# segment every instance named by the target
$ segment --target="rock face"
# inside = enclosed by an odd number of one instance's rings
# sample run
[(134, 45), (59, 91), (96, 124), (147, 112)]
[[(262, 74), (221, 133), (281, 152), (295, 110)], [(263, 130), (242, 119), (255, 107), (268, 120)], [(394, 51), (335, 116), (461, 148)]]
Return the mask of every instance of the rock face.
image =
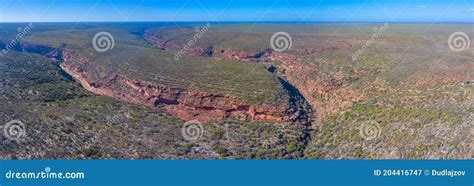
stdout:
[[(273, 52), (270, 48), (262, 51), (248, 51), (220, 48), (211, 46), (206, 51), (199, 48), (186, 48), (186, 50), (182, 50), (184, 45), (172, 40), (166, 40), (159, 36), (147, 32), (144, 36), (146, 40), (154, 44), (164, 50), (181, 51), (187, 54), (208, 57), (213, 57), (237, 60), (245, 62), (258, 62), (270, 60), (280, 62), (277, 66), (271, 66), (273, 72), (275, 72), (277, 68), (284, 72), (284, 77), (280, 77), (297, 89), (302, 95), (303, 99), (307, 100), (318, 112), (318, 119), (321, 121), (324, 117), (325, 113), (331, 112), (332, 109), (336, 110), (341, 108), (336, 108), (324, 109), (318, 105), (317, 98), (328, 93), (336, 90), (336, 88), (342, 85), (347, 84), (358, 78), (358, 74), (354, 74), (353, 78), (342, 77), (336, 76), (332, 77), (318, 77), (315, 79), (311, 78), (313, 74), (317, 72), (318, 68), (314, 63), (306, 63), (302, 66), (303, 58), (298, 56), (299, 55), (307, 55), (312, 53), (349, 48), (353, 45), (341, 44), (331, 45), (314, 48), (295, 49), (294, 52), (298, 55), (286, 53)], [(339, 94), (343, 94), (349, 97), (354, 97), (351, 92), (344, 91), (340, 91)], [(346, 107), (351, 103), (343, 103), (341, 107)]]
[(88, 90), (97, 94), (111, 97), (129, 102), (143, 105), (154, 108), (162, 107), (171, 114), (185, 120), (197, 120), (202, 121), (219, 120), (228, 117), (244, 118), (255, 121), (282, 122), (296, 122), (300, 118), (299, 113), (295, 108), (286, 108), (269, 105), (253, 105), (242, 100), (236, 99), (228, 96), (218, 95), (210, 93), (200, 92), (179, 88), (175, 88), (144, 81), (134, 81), (122, 75), (112, 75), (108, 74), (103, 70), (89, 62), (88, 59), (72, 51), (66, 50), (62, 50), (63, 61), (60, 66), (65, 71), (76, 79)]
[[(103, 69), (91, 63), (89, 59), (73, 51), (29, 43), (21, 44), (21, 49), (27, 52), (37, 53), (60, 62), (60, 67), (67, 73), (76, 79), (88, 90), (94, 93), (153, 108), (162, 108), (171, 114), (184, 120), (197, 120), (204, 121), (219, 120), (229, 117), (245, 119), (255, 121), (278, 122), (285, 122), (307, 124), (311, 123), (307, 109), (302, 106), (306, 100), (322, 114), (316, 100), (317, 95), (321, 95), (330, 91), (332, 86), (342, 84), (350, 80), (342, 78), (325, 79), (322, 77), (315, 80), (308, 77), (318, 68), (311, 64), (301, 65), (302, 58), (294, 54), (280, 53), (268, 49), (261, 51), (244, 51), (214, 47), (210, 47), (205, 50), (193, 47), (185, 48), (186, 46), (172, 40), (167, 40), (162, 37), (145, 32), (144, 38), (163, 50), (182, 51), (187, 54), (205, 57), (213, 57), (237, 60), (245, 62), (256, 62), (270, 60), (279, 61), (277, 68), (285, 71), (284, 76), (279, 78), (281, 82), (285, 83), (293, 89), (294, 95), (293, 101), (288, 106), (274, 105), (254, 105), (242, 100), (227, 96), (166, 86), (145, 81), (136, 81), (119, 74), (109, 74)], [(336, 45), (310, 49), (298, 49), (294, 52), (306, 54), (350, 47), (350, 45)]]
[[(313, 74), (317, 73), (319, 69), (317, 65), (313, 63), (303, 63), (303, 59), (295, 55), (283, 53), (272, 53), (268, 58), (272, 60), (280, 62), (278, 68), (283, 69), (285, 78), (295, 86), (312, 106), (317, 110), (318, 116), (318, 123), (322, 122), (327, 114), (349, 106), (352, 103), (345, 101), (341, 104), (337, 104), (338, 100), (326, 100), (326, 102), (335, 103), (326, 105), (327, 108), (322, 108), (318, 102), (318, 98), (328, 94), (336, 94), (342, 97), (356, 99), (361, 95), (355, 93), (349, 90), (340, 89), (341, 86), (349, 84), (360, 77), (362, 74), (354, 73), (349, 79), (349, 77), (334, 75), (336, 76), (330, 76), (322, 74), (315, 78), (312, 78)], [(348, 98), (343, 100), (349, 100)]]
[[(159, 48), (163, 50), (167, 50), (205, 57), (219, 57), (227, 59), (232, 59), (242, 61), (251, 62), (256, 61), (260, 61), (270, 57), (271, 59), (272, 50), (268, 49), (261, 51), (251, 51), (239, 50), (209, 46), (206, 50), (198, 47), (189, 47), (185, 45), (172, 40), (165, 39), (158, 35), (146, 31), (144, 35), (145, 40), (153, 44)], [(331, 45), (314, 48), (295, 49), (295, 52), (299, 54), (305, 55), (318, 52), (348, 48), (352, 47), (352, 45), (342, 44), (338, 44), (334, 45)], [(279, 55), (284, 55), (283, 53), (279, 53)]]
[(263, 51), (246, 51), (236, 50), (224, 48), (220, 48), (211, 46), (204, 50), (204, 49), (196, 47), (188, 47), (175, 41), (171, 40), (164, 39), (163, 37), (153, 34), (149, 32), (145, 32), (144, 37), (147, 41), (153, 44), (159, 48), (163, 50), (167, 50), (174, 51), (180, 53), (187, 54), (204, 57), (216, 57), (228, 59), (231, 59), (248, 62), (257, 61), (270, 54), (272, 50), (268, 49)]

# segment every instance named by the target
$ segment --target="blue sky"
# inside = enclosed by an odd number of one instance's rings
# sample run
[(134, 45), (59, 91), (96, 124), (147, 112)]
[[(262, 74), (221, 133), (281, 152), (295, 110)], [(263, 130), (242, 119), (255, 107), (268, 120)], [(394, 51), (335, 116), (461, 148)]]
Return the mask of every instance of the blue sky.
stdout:
[(318, 21), (341, 22), (474, 22), (474, 0), (127, 0), (0, 0), (0, 22), (76, 22), (99, 21), (210, 21)]

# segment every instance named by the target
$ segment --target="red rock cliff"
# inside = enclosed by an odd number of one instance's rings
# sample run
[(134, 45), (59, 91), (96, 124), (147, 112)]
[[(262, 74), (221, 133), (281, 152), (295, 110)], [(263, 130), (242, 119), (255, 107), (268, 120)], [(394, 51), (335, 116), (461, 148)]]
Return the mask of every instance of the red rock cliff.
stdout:
[(270, 105), (253, 105), (247, 102), (227, 96), (195, 91), (179, 88), (175, 88), (144, 81), (134, 81), (122, 75), (114, 75), (108, 74), (100, 68), (94, 65), (86, 58), (72, 51), (66, 50), (62, 50), (63, 60), (61, 68), (76, 79), (88, 90), (94, 93), (115, 98), (129, 102), (143, 105), (154, 108), (162, 107), (171, 114), (185, 120), (198, 120), (202, 121), (217, 120), (229, 117), (245, 118), (255, 121), (282, 122), (295, 122), (299, 116), (299, 112), (293, 108), (287, 108)]

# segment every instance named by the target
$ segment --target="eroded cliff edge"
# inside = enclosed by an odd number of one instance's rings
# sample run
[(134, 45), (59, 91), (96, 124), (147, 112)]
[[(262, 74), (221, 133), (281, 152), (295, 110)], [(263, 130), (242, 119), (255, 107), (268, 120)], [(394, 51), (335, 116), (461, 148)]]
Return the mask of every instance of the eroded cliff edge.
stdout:
[(197, 91), (188, 89), (163, 85), (145, 81), (137, 81), (120, 74), (109, 74), (101, 67), (94, 64), (86, 57), (75, 51), (67, 49), (59, 49), (37, 44), (21, 44), (22, 50), (42, 55), (57, 61), (62, 70), (79, 81), (84, 88), (96, 94), (102, 95), (129, 102), (146, 106), (152, 108), (162, 108), (170, 114), (186, 121), (193, 120), (205, 121), (220, 120), (229, 117), (254, 121), (275, 122), (281, 123), (286, 122), (294, 124), (300, 124), (309, 125), (309, 120), (306, 111), (296, 103), (295, 99), (292, 99), (290, 103), (283, 105), (255, 105), (243, 100), (237, 99), (229, 96)]
[[(350, 105), (350, 102), (345, 102), (341, 105), (337, 104), (338, 100), (328, 100), (334, 103), (325, 108), (321, 107), (318, 102), (318, 98), (329, 93), (335, 93), (340, 94), (344, 97), (355, 97), (354, 93), (347, 90), (340, 90), (339, 87), (346, 85), (359, 78), (362, 74), (354, 73), (351, 77), (335, 76), (320, 76), (316, 78), (312, 78), (313, 74), (316, 74), (319, 70), (317, 65), (313, 63), (305, 63), (303, 57), (300, 56), (314, 53), (344, 49), (353, 47), (348, 44), (339, 44), (323, 46), (315, 48), (302, 48), (294, 49), (294, 54), (275, 52), (270, 49), (258, 51), (251, 51), (223, 48), (210, 46), (205, 49), (197, 47), (185, 47), (187, 46), (170, 39), (166, 39), (158, 34), (146, 30), (143, 35), (144, 39), (163, 50), (168, 50), (178, 52), (184, 52), (185, 54), (197, 56), (230, 59), (246, 62), (260, 62), (267, 67), (269, 71), (275, 74), (284, 86), (296, 93), (292, 97), (298, 97), (299, 100), (303, 100), (300, 106), (304, 107), (308, 114), (310, 123), (320, 123), (324, 118), (327, 113), (334, 112)], [(276, 64), (266, 65), (266, 61), (273, 61), (277, 62)]]

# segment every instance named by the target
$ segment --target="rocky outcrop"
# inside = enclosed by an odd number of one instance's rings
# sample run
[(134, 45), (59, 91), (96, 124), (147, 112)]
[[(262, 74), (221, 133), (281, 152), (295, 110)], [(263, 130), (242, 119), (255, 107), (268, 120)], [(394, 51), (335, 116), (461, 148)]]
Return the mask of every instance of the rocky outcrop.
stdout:
[(198, 120), (202, 121), (219, 120), (228, 117), (233, 117), (246, 119), (256, 121), (281, 122), (300, 122), (301, 117), (299, 111), (294, 108), (287, 108), (270, 105), (253, 105), (247, 102), (227, 96), (189, 90), (181, 88), (175, 88), (144, 81), (134, 81), (122, 75), (111, 75), (90, 63), (88, 59), (74, 52), (67, 50), (62, 50), (63, 61), (60, 67), (76, 79), (88, 90), (97, 94), (111, 97), (129, 102), (143, 105), (154, 108), (163, 108), (171, 114), (185, 120)]
[[(321, 73), (316, 63), (306, 62), (300, 57), (292, 54), (280, 53), (272, 53), (268, 58), (275, 61), (278, 61), (278, 68), (282, 71), (282, 75), (294, 86), (298, 89), (308, 102), (317, 110), (318, 116), (318, 123), (321, 123), (326, 117), (328, 115), (350, 106), (354, 100), (364, 100), (366, 95), (355, 92), (352, 90), (345, 87), (365, 75), (364, 73), (355, 71), (349, 76), (345, 76), (340, 74), (331, 74)], [(320, 103), (321, 101), (325, 102), (324, 106)], [(340, 47), (344, 48), (346, 46), (342, 45)], [(319, 74), (315, 78), (314, 74)], [(336, 48), (328, 48), (332, 50)]]
[[(322, 108), (318, 103), (317, 98), (336, 90), (342, 86), (348, 84), (359, 77), (358, 73), (351, 77), (345, 77), (336, 75), (332, 76), (327, 76), (323, 75), (314, 79), (311, 77), (318, 71), (318, 66), (313, 63), (303, 63), (303, 58), (299, 55), (306, 55), (318, 52), (322, 52), (342, 49), (352, 47), (352, 45), (346, 44), (335, 44), (313, 48), (298, 48), (293, 50), (296, 54), (274, 52), (270, 49), (259, 51), (249, 51), (221, 48), (210, 46), (206, 51), (199, 48), (187, 48), (184, 51), (187, 54), (205, 57), (213, 57), (236, 60), (247, 62), (262, 62), (270, 60), (280, 62), (275, 66), (270, 66), (274, 74), (279, 68), (281, 79), (296, 89), (301, 96), (301, 99), (307, 100), (318, 112), (318, 119), (321, 121), (327, 113), (340, 109), (331, 107), (327, 108)], [(178, 51), (182, 51), (184, 46), (173, 40), (166, 40), (157, 35), (146, 32), (143, 38), (164, 50)], [(357, 97), (357, 95), (343, 91), (339, 94), (349, 94), (348, 97)], [(342, 108), (350, 105), (349, 101), (337, 106)]]
[[(304, 112), (295, 107), (278, 105), (254, 105), (245, 101), (228, 96), (166, 86), (145, 81), (136, 81), (119, 74), (110, 74), (100, 67), (94, 64), (86, 57), (74, 51), (29, 43), (21, 44), (21, 50), (27, 52), (36, 53), (57, 61), (62, 70), (81, 83), (84, 88), (96, 94), (112, 97), (121, 100), (146, 106), (152, 108), (160, 108), (164, 109), (169, 113), (184, 120), (196, 120), (203, 121), (220, 120), (229, 117), (237, 118), (255, 121), (276, 122), (284, 122), (308, 124)], [(170, 45), (164, 44), (165, 48)]]
[[(161, 36), (145, 31), (143, 37), (149, 42), (153, 44), (157, 47), (163, 50), (168, 50), (178, 52), (182, 52), (187, 54), (205, 57), (218, 57), (228, 59), (232, 59), (242, 61), (251, 62), (260, 61), (264, 60), (268, 58), (272, 58), (272, 49), (266, 49), (261, 51), (257, 51), (237, 50), (233, 49), (210, 46), (204, 49), (197, 47), (189, 47), (185, 45), (170, 39), (166, 39)], [(320, 52), (342, 49), (352, 47), (352, 45), (344, 44), (336, 44), (332, 45), (323, 46), (316, 48), (299, 48), (294, 50), (297, 54), (304, 55)], [(276, 55), (286, 55), (283, 53), (279, 53)], [(291, 55), (295, 58), (297, 56)]]
[(250, 62), (253, 61), (257, 61), (263, 57), (271, 53), (271, 50), (268, 49), (263, 51), (248, 51), (236, 50), (224, 48), (220, 48), (211, 46), (205, 49), (197, 47), (189, 47), (185, 45), (169, 39), (166, 39), (158, 35), (153, 34), (149, 32), (145, 32), (144, 37), (147, 41), (153, 44), (157, 47), (163, 50), (168, 50), (178, 52), (182, 52), (186, 54), (204, 57), (214, 57), (244, 61)]

